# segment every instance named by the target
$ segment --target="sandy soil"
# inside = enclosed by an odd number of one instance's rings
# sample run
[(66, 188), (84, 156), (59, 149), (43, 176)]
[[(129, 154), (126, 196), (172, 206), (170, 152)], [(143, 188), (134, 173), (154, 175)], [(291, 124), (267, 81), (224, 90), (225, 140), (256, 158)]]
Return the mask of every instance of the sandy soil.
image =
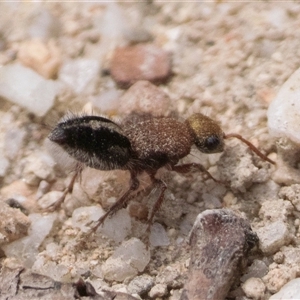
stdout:
[[(39, 149), (46, 153), (44, 142), (49, 132), (48, 124), (53, 125), (68, 110), (79, 112), (93, 108), (95, 112), (122, 119), (122, 113), (118, 100), (125, 91), (117, 87), (107, 72), (114, 47), (145, 40), (158, 46), (169, 52), (172, 58), (172, 76), (168, 82), (159, 86), (171, 99), (170, 111), (175, 111), (181, 119), (198, 111), (218, 121), (226, 133), (234, 132), (243, 136), (276, 161), (277, 157), (276, 142), (268, 133), (266, 112), (270, 103), (283, 83), (300, 65), (299, 13), (300, 5), (293, 3), (264, 2), (244, 3), (217, 2), (205, 3), (198, 2), (179, 3), (146, 1), (139, 3), (102, 4), (98, 3), (0, 3), (0, 64), (7, 65), (16, 61), (24, 64), (25, 58), (19, 55), (23, 46), (35, 36), (43, 36), (42, 40), (56, 62), (38, 71), (43, 75), (60, 82), (62, 66), (68, 61), (80, 58), (88, 58), (99, 62), (101, 71), (84, 89), (74, 92), (76, 85), (63, 85), (52, 109), (44, 117), (38, 117), (21, 107), (2, 99), (0, 103), (1, 152), (8, 160), (9, 165), (1, 179), (1, 195), (3, 202), (12, 196), (17, 188), (26, 199), (23, 204), (28, 213), (38, 212), (36, 192), (42, 195), (50, 191), (62, 191), (71, 174), (51, 165), (44, 180), (29, 177), (28, 165), (36, 162), (34, 157)], [(238, 212), (250, 221), (252, 228), (261, 237), (266, 238), (273, 233), (267, 227), (283, 225), (284, 231), (275, 244), (270, 246), (263, 242), (260, 250), (253, 254), (248, 266), (236, 280), (227, 299), (268, 299), (286, 283), (300, 274), (299, 245), (299, 219), (300, 206), (297, 199), (298, 181), (273, 177), (276, 167), (258, 158), (240, 142), (226, 140), (226, 150), (221, 154), (204, 155), (195, 150), (184, 162), (201, 162), (213, 175), (230, 182), (230, 188), (217, 184), (211, 180), (203, 181), (201, 174), (194, 173), (184, 176), (172, 173), (162, 175), (168, 186), (166, 198), (156, 217), (156, 222), (163, 226), (169, 241), (167, 246), (151, 247), (151, 258), (147, 267), (133, 278), (122, 280), (106, 280), (100, 267), (122, 242), (99, 237), (95, 240), (89, 239), (82, 244), (82, 232), (77, 228), (72, 227), (70, 216), (75, 207), (95, 205), (96, 201), (87, 196), (88, 180), (84, 181), (67, 201), (65, 210), (58, 211), (55, 226), (39, 248), (40, 257), (51, 259), (54, 275), (58, 266), (65, 270), (54, 279), (65, 282), (74, 281), (80, 277), (87, 279), (99, 290), (104, 286), (113, 290), (135, 294), (134, 280), (141, 280), (144, 290), (139, 292), (142, 299), (179, 299), (187, 271), (189, 255), (184, 242), (197, 214), (207, 209), (226, 207)], [(110, 204), (108, 199), (118, 196), (126, 187), (127, 174), (115, 172), (99, 172), (98, 180), (90, 170), (86, 176), (102, 187), (94, 189), (105, 199), (100, 201), (105, 209)], [(260, 278), (263, 288), (260, 292), (252, 294), (242, 286), (251, 277)], [(145, 225), (132, 219), (132, 229), (126, 239), (142, 236)], [(8, 267), (19, 263), (17, 258), (7, 257), (3, 254), (2, 263)], [(134, 199), (150, 206), (155, 197), (151, 196)], [(50, 243), (57, 245), (56, 254), (49, 258)], [(13, 139), (15, 132), (21, 142), (16, 144)], [(49, 274), (49, 267), (45, 267), (40, 273)], [(113, 95), (113, 106), (108, 105), (112, 100), (106, 91)], [(36, 68), (41, 62), (35, 60), (32, 67)], [(54, 46), (46, 44), (51, 40)], [(16, 154), (8, 154), (16, 149)]]

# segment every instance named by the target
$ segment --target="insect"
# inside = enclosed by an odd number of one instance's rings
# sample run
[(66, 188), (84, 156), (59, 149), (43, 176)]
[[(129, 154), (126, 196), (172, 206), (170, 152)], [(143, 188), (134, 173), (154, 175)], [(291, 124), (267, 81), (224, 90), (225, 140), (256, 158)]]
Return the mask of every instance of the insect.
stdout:
[[(193, 145), (200, 151), (204, 153), (215, 153), (222, 152), (224, 148), (224, 139), (236, 137), (249, 146), (251, 150), (264, 160), (274, 165), (274, 162), (263, 154), (252, 144), (237, 134), (225, 134), (217, 123), (210, 118), (200, 113), (195, 113), (183, 122), (171, 117), (139, 116), (125, 119), (120, 125), (104, 117), (89, 115), (83, 116), (70, 115), (64, 118), (57, 124), (48, 137), (51, 141), (55, 143), (77, 161), (79, 166), (86, 166), (101, 170), (128, 170), (131, 176), (129, 188), (94, 225), (93, 232), (111, 215), (127, 204), (131, 196), (139, 189), (139, 175), (144, 172), (148, 174), (153, 186), (159, 189), (158, 196), (148, 220), (148, 231), (152, 223), (155, 214), (162, 204), (167, 186), (163, 181), (155, 177), (158, 170), (163, 167), (183, 174), (195, 169), (199, 170), (215, 181), (219, 183), (200, 163), (178, 164), (180, 160), (189, 154)], [(76, 178), (80, 171), (80, 167), (73, 177), (70, 184), (56, 206), (62, 203), (67, 193), (71, 191)]]

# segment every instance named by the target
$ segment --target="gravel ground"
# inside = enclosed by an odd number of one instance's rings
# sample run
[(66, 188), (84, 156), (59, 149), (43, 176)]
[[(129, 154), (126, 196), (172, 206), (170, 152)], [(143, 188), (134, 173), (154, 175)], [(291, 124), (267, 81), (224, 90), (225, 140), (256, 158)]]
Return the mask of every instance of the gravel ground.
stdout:
[[(1, 265), (10, 268), (24, 267), (64, 283), (73, 282), (81, 278), (90, 282), (98, 293), (104, 288), (116, 292), (124, 292), (143, 299), (179, 299), (188, 271), (189, 251), (185, 241), (197, 215), (208, 209), (229, 208), (247, 218), (260, 240), (258, 250), (252, 254), (247, 265), (236, 278), (227, 299), (268, 299), (300, 274), (299, 220), (300, 212), (298, 159), (298, 147), (283, 143), (276, 147), (276, 139), (268, 134), (267, 109), (282, 85), (300, 65), (299, 4), (290, 2), (216, 3), (179, 3), (147, 1), (139, 3), (0, 3), (0, 88), (0, 161), (1, 199), (0, 244), (2, 248)], [(52, 148), (46, 140), (51, 129), (66, 112), (92, 112), (119, 120), (134, 110), (144, 110), (156, 115), (176, 115), (181, 120), (199, 111), (216, 120), (225, 132), (240, 134), (278, 163), (274, 166), (260, 159), (238, 140), (227, 140), (224, 153), (207, 155), (195, 150), (183, 162), (201, 162), (213, 176), (228, 182), (230, 186), (220, 185), (196, 172), (183, 175), (162, 171), (160, 175), (168, 186), (164, 203), (156, 216), (148, 250), (142, 242), (146, 223), (131, 216), (142, 218), (155, 200), (156, 190), (146, 197), (142, 192), (133, 199), (128, 210), (122, 209), (108, 221), (96, 236), (86, 237), (88, 220), (94, 220), (127, 189), (129, 175), (124, 171), (97, 171), (87, 168), (60, 210), (45, 212), (46, 208), (60, 197), (72, 176), (70, 171), (72, 164), (61, 151)], [(159, 60), (149, 63), (153, 68), (152, 72), (137, 73), (134, 78), (127, 78), (123, 73), (123, 57), (132, 55), (141, 58), (155, 52)], [(128, 45), (134, 47), (128, 52), (121, 48), (117, 57), (114, 50)], [(132, 84), (139, 79), (149, 80), (157, 84), (158, 88), (147, 82)], [(134, 46), (143, 44), (151, 46), (137, 50)], [(142, 186), (146, 189), (148, 179), (142, 178)], [(129, 65), (139, 64), (139, 60), (131, 59)], [(35, 72), (29, 73), (25, 66)], [(40, 101), (31, 101), (36, 96)], [(297, 294), (293, 286), (290, 290)]]

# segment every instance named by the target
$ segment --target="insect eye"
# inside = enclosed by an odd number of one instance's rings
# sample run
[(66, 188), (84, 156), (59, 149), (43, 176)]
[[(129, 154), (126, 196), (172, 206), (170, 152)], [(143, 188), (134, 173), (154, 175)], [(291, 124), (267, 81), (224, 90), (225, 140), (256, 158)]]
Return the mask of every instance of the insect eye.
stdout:
[(218, 136), (212, 135), (210, 136), (205, 140), (204, 145), (207, 150), (212, 151), (219, 147), (220, 143), (220, 140)]

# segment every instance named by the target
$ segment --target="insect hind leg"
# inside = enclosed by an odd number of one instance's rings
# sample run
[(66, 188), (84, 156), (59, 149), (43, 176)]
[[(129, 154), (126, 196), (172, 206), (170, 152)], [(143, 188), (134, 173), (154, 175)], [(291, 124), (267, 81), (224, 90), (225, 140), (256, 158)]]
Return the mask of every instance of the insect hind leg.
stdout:
[(124, 207), (131, 198), (133, 192), (135, 192), (139, 187), (139, 181), (137, 178), (136, 174), (131, 174), (131, 183), (129, 189), (113, 204), (105, 214), (100, 217), (97, 221), (96, 221), (92, 223), (96, 223), (91, 229), (91, 233), (96, 232), (97, 229), (103, 224), (107, 217), (108, 217), (114, 214), (119, 210)]
[(64, 201), (67, 195), (67, 194), (72, 193), (75, 182), (78, 176), (80, 176), (80, 180), (81, 178), (82, 167), (79, 165), (77, 165), (75, 171), (75, 172), (69, 184), (65, 190), (64, 191), (62, 195), (54, 204), (50, 205), (47, 209), (47, 211), (54, 211), (60, 207)]
[(150, 176), (154, 186), (161, 190), (160, 191), (159, 195), (156, 201), (153, 206), (150, 216), (147, 221), (148, 225), (146, 231), (149, 232), (153, 223), (153, 219), (156, 213), (160, 208), (164, 199), (164, 195), (165, 191), (167, 188), (166, 184), (161, 180), (154, 177), (155, 176)]

